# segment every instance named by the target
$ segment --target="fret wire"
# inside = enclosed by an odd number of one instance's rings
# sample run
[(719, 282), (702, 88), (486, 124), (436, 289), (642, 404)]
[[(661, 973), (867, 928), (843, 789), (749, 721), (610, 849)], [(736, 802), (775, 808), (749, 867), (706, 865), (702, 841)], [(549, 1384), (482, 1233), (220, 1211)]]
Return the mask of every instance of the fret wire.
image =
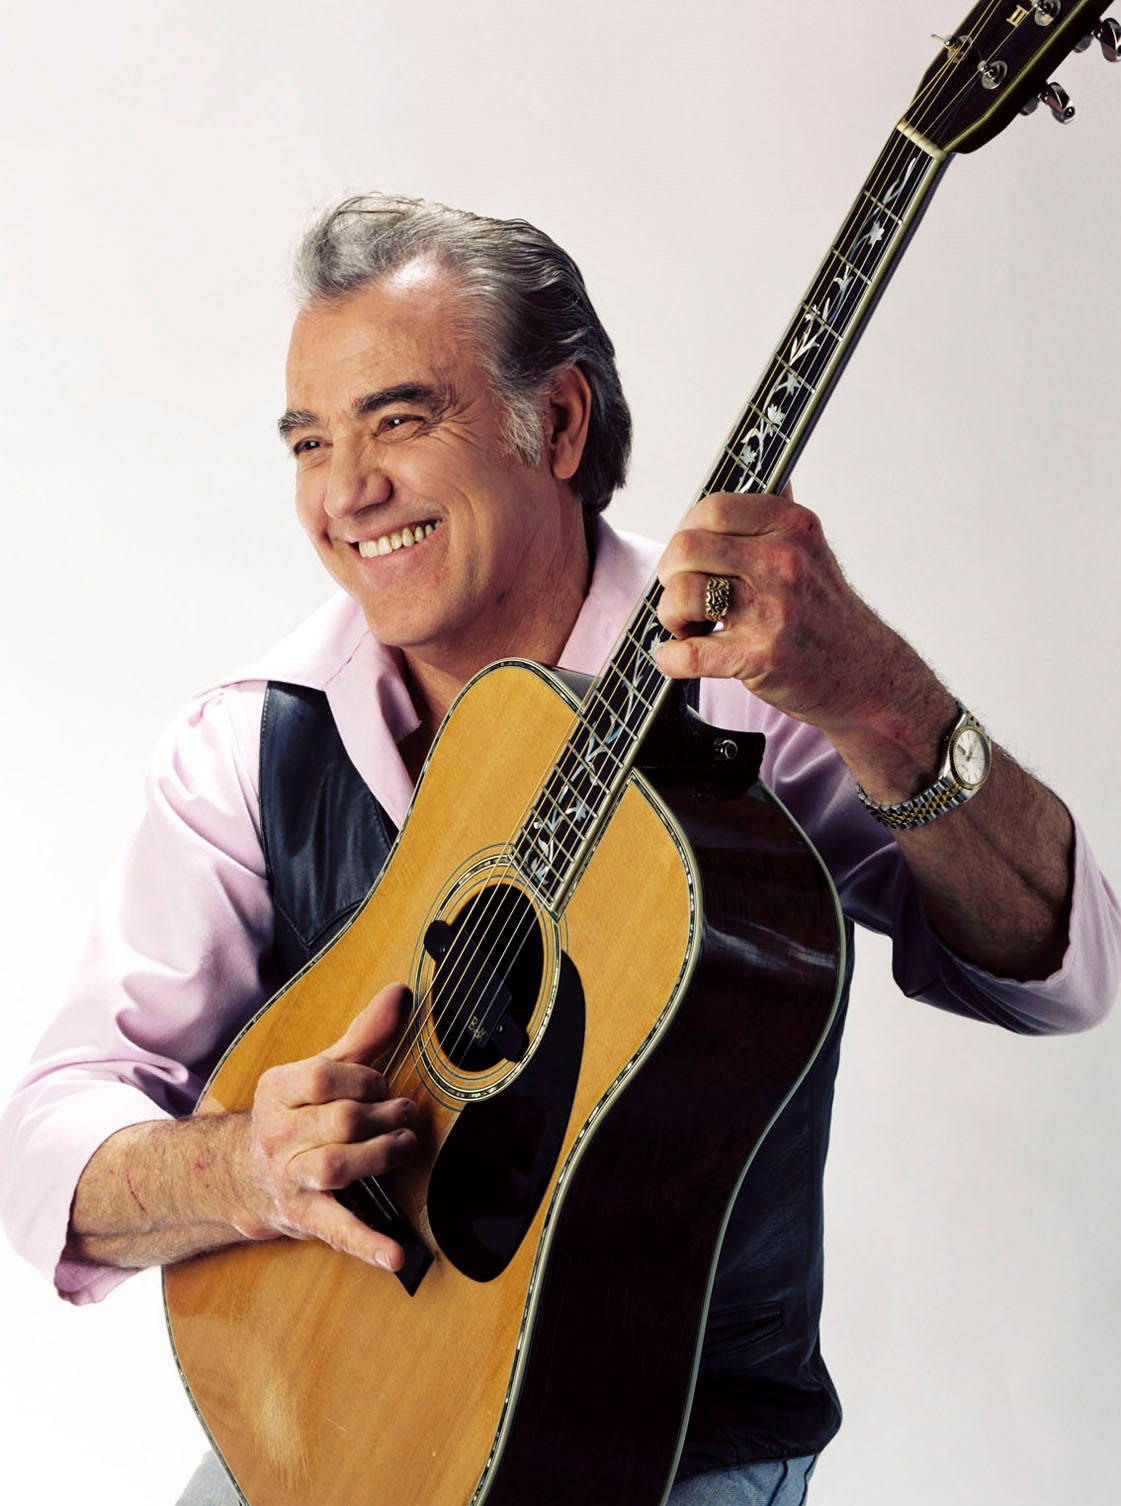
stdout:
[[(732, 486), (739, 490), (765, 489), (780, 479), (791, 454), (800, 447), (807, 417), (812, 421), (823, 383), (833, 374), (837, 356), (859, 324), (873, 280), (894, 260), (905, 232), (907, 214), (929, 188), (929, 165), (920, 149), (894, 135), (883, 150), (782, 340), (763, 378), (721, 450), (703, 491)], [(766, 418), (776, 388), (785, 414), (780, 424)], [(870, 238), (878, 216), (886, 222), (880, 239)], [(884, 198), (898, 199), (897, 209), (889, 208)], [(846, 268), (848, 275), (843, 286), (838, 280)]]
[(594, 814), (596, 800), (604, 793), (603, 783), (593, 771), (587, 771), (591, 782), (591, 788), (582, 791), (575, 782), (571, 774), (561, 774), (558, 767), (534, 808), (533, 814), (537, 815), (542, 811), (544, 802), (549, 802), (558, 808), (577, 800), (588, 807), (588, 811)]
[(528, 846), (528, 855), (534, 859), (539, 869), (542, 865), (554, 869), (553, 876), (559, 880), (562, 876), (555, 863), (555, 856), (558, 852), (566, 864), (571, 864), (574, 852), (579, 849), (580, 841), (576, 842), (573, 852), (569, 851), (564, 841), (553, 830), (541, 833), (548, 837), (549, 847), (542, 846), (531, 836)]
[[(550, 851), (539, 844), (537, 839), (527, 826), (527, 841), (525, 845), (527, 858), (532, 859), (538, 870), (543, 866), (554, 869), (553, 877), (561, 881), (563, 875), (555, 869), (554, 854), (559, 848), (560, 855), (568, 865), (572, 862), (573, 853), (569, 852), (563, 841), (554, 830), (543, 829), (539, 834), (546, 837), (550, 845)], [(574, 851), (579, 851), (580, 842), (578, 839)]]
[[(609, 796), (636, 743), (635, 730), (630, 725), (629, 712), (640, 710), (639, 727), (657, 701), (649, 699), (638, 682), (626, 678), (614, 658), (601, 673), (600, 680), (614, 675), (629, 694), (627, 705), (615, 709), (601, 691), (598, 695), (601, 712), (606, 712), (611, 723), (625, 734), (621, 742), (627, 753), (621, 758), (612, 743), (604, 742), (607, 778), (594, 770), (578, 752), (575, 741), (582, 732), (604, 738), (596, 723), (584, 715), (576, 732), (570, 737), (521, 834), (526, 852), (524, 861), (532, 861), (536, 871), (544, 867), (553, 870), (552, 877), (562, 884), (565, 876), (556, 870), (555, 855), (557, 851), (570, 867), (600, 814), (595, 798)], [(573, 772), (564, 768), (566, 761), (575, 759), (593, 786), (584, 793), (573, 782)], [(648, 669), (661, 677), (657, 667), (645, 652), (644, 646), (628, 631), (623, 639), (637, 655), (646, 655)], [(565, 811), (563, 802), (571, 796), (584, 808), (581, 815)], [(541, 846), (541, 837), (549, 844), (553, 857)], [(558, 782), (561, 787), (559, 797), (550, 787)], [(557, 815), (556, 824), (549, 826), (548, 815)], [(575, 850), (569, 849), (569, 840), (575, 840)], [(532, 828), (535, 820), (539, 824), (537, 833)]]
[(572, 758), (582, 767), (591, 779), (598, 780), (600, 776), (584, 760), (570, 738), (557, 764), (558, 768), (565, 759)]
[[(635, 710), (641, 711), (640, 722), (644, 720), (656, 706), (658, 695), (649, 693), (639, 681), (627, 677), (614, 658), (606, 665), (595, 683), (597, 687), (585, 703), (578, 728), (569, 740), (557, 761), (557, 770), (562, 776), (566, 759), (571, 756), (607, 791), (630, 756), (619, 758), (615, 746), (616, 739), (606, 740), (603, 722), (622, 730), (624, 745), (635, 741), (631, 720)], [(595, 736), (603, 743), (608, 762), (613, 765), (606, 785), (602, 776), (592, 768), (578, 749), (576, 740), (583, 731)], [(623, 641), (647, 660), (641, 667), (645, 674), (656, 676), (664, 687), (665, 679), (640, 642), (630, 632), (623, 634)], [(626, 690), (629, 704), (619, 707), (614, 706), (609, 697), (620, 689)], [(599, 716), (589, 716), (588, 707), (597, 701)], [(618, 683), (610, 685), (612, 677)]]
[[(760, 492), (765, 491), (765, 483), (743, 460), (733, 461), (734, 469), (743, 473), (740, 482), (731, 489), (742, 492), (750, 492), (754, 489)], [(719, 466), (704, 487), (705, 492), (728, 489), (723, 486), (715, 486), (713, 478), (720, 476)], [(731, 481), (734, 477), (730, 474), (725, 480)]]
[(842, 338), (825, 322), (817, 308), (803, 302), (802, 307), (810, 317), (811, 322), (816, 325), (821, 332), (840, 343)]
[(834, 250), (833, 255), (853, 272), (866, 286), (870, 284), (871, 279), (846, 257), (841, 252)]
[(807, 378), (797, 372), (780, 356), (776, 354), (774, 358), (774, 363), (780, 366), (792, 376), (797, 383), (804, 387), (810, 385)]
[(762, 484), (762, 479), (755, 475), (745, 463), (741, 456), (737, 454), (731, 449), (729, 445), (725, 445), (723, 452), (736, 468), (743, 470), (752, 479)]
[[(555, 778), (567, 786), (578, 799), (594, 803), (606, 797), (617, 771), (617, 761), (612, 747), (600, 738), (609, 766), (602, 772), (598, 771), (576, 747), (571, 740), (558, 761), (555, 771)], [(592, 788), (582, 792), (575, 781), (577, 771), (564, 767), (569, 760), (574, 760), (584, 775), (592, 782)], [(611, 767), (612, 762), (616, 762), (616, 767)]]
[(747, 411), (756, 415), (757, 422), (756, 427), (761, 423), (767, 427), (771, 432), (779, 435), (785, 443), (790, 443), (790, 438), (776, 421), (772, 420), (767, 414), (759, 409), (755, 404), (750, 403)]
[[(614, 675), (622, 686), (633, 692), (632, 707), (637, 703), (641, 711), (640, 722), (645, 720), (654, 708), (657, 698), (650, 699), (632, 682), (623, 678), (621, 671), (612, 663), (605, 667), (600, 679)], [(619, 767), (626, 762), (627, 758), (617, 759), (614, 746), (618, 733), (608, 739), (601, 727), (601, 723), (584, 717), (582, 721), (582, 728), (596, 736), (603, 745), (608, 758), (615, 760), (617, 768), (612, 773), (612, 779)], [(610, 723), (629, 735), (624, 741), (634, 741), (625, 708), (614, 709), (601, 691), (600, 698), (602, 709), (606, 713)], [(564, 756), (563, 752), (558, 762), (558, 767), (563, 766)]]
[(866, 189), (862, 193), (862, 197), (867, 199), (878, 207), (882, 212), (886, 214), (895, 221), (897, 225), (902, 224), (902, 218), (896, 214), (873, 193)]
[[(612, 666), (606, 676), (615, 682), (605, 686), (603, 709), (608, 719), (608, 727), (612, 742), (618, 735), (611, 724), (628, 730), (635, 710), (639, 710), (641, 718), (647, 716), (653, 709), (656, 698), (642, 691), (634, 681), (624, 676), (622, 671)], [(615, 707), (607, 697), (617, 693), (626, 697), (624, 704)], [(603, 742), (608, 740), (599, 729), (599, 722), (589, 724)]]

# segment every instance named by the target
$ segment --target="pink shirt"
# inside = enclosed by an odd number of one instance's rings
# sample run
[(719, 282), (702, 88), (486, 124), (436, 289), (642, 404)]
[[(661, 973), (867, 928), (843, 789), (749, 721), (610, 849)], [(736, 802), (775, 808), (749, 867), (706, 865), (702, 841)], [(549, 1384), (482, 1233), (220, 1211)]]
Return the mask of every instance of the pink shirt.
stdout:
[[(225, 1045), (265, 999), (258, 968), (272, 941), (272, 912), (261, 847), (257, 783), (260, 720), (266, 682), (275, 678), (324, 690), (349, 758), (395, 824), (404, 822), (414, 788), (396, 746), (418, 723), (394, 653), (372, 638), (357, 604), (341, 593), (255, 664), (195, 698), (161, 741), (152, 764), (145, 816), (109, 878), (73, 993), (47, 1032), (0, 1122), (0, 1213), (15, 1247), (54, 1281), (61, 1295), (77, 1303), (102, 1299), (128, 1272), (61, 1260), (74, 1186), (92, 1153), (112, 1133), (136, 1122), (189, 1113)], [(930, 931), (893, 838), (860, 807), (852, 778), (823, 734), (756, 701), (735, 681), (704, 681), (699, 710), (713, 724), (767, 734), (763, 776), (819, 846), (850, 918), (893, 936), (895, 977), (903, 991), (952, 1010), (1028, 1032), (1074, 1031), (1098, 1022), (1114, 1000), (1121, 975), (1121, 911), (1078, 831), (1070, 943), (1061, 968), (1047, 980), (1027, 985), (994, 978), (951, 954)], [(661, 546), (615, 532), (601, 521), (592, 585), (561, 660), (562, 666), (590, 673), (599, 667), (654, 570)]]

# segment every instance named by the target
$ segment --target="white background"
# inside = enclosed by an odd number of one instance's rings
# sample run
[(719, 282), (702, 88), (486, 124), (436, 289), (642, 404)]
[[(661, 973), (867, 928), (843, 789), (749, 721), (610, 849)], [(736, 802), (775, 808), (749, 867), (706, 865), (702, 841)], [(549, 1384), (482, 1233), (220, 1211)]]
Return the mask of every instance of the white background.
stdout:
[[(288, 321), (287, 255), (309, 211), (340, 192), (378, 186), (535, 220), (575, 253), (615, 342), (637, 422), (633, 481), (612, 510), (617, 523), (665, 535), (684, 509), (878, 150), (958, 14), (954, 0), (696, 0), (692, 5), (322, 0), (317, 4), (106, 0), (89, 8), (43, 3), (8, 16), (0, 74), (6, 154), (3, 266), (5, 547), (0, 554), (6, 656), (3, 909), (8, 933), (3, 1076), (14, 1079), (68, 980), (98, 880), (135, 815), (150, 744), (191, 689), (255, 654), (322, 599), (328, 587), (292, 518), (288, 465), (274, 434)], [(1094, 50), (1060, 70), (1080, 113), (1062, 130), (1042, 110), (952, 169), (797, 473), (798, 496), (821, 513), (851, 577), (1009, 747), (1058, 788), (1091, 829), (1105, 871), (1121, 874), (1121, 820), (1116, 801), (1117, 485), (1121, 78)], [(863, 939), (839, 1089), (831, 1170), (824, 1345), (847, 1407), (846, 1425), (821, 1462), (813, 1499), (825, 1506), (1114, 1504), (1121, 1496), (1118, 1259), (1119, 1019), (1089, 1037), (1024, 1041), (905, 1002), (893, 994), (882, 944)], [(170, 1506), (203, 1445), (166, 1349), (156, 1277), (140, 1276), (99, 1309), (70, 1310), (7, 1251), (0, 1252), (5, 1360), (0, 1383), (12, 1499)]]

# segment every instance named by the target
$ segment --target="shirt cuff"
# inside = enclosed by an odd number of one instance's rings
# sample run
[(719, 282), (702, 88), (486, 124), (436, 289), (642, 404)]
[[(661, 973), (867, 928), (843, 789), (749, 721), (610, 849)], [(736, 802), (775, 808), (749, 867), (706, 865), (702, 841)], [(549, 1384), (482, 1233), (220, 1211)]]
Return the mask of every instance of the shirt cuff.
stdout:
[[(0, 1212), (14, 1247), (50, 1280), (62, 1298), (78, 1305), (98, 1301), (135, 1272), (128, 1270), (63, 1257), (75, 1187), (87, 1164), (100, 1145), (118, 1131), (138, 1123), (169, 1119), (140, 1089), (121, 1083), (102, 1081), (88, 1082), (62, 1096), (44, 1094), (40, 1103), (28, 1109), (22, 1119), (18, 1149), (4, 1143), (4, 1160), (22, 1166), (18, 1181), (5, 1180), (0, 1190)], [(27, 1188), (38, 1187), (38, 1195), (29, 1199)]]
[(1024, 1033), (1050, 1034), (1083, 1032), (1102, 1022), (1111, 1009), (1121, 984), (1121, 909), (1109, 884), (1100, 871), (1084, 833), (1076, 820), (1074, 824), (1074, 875), (1067, 947), (1059, 967), (1045, 979), (1024, 981), (995, 975), (959, 955), (936, 934), (923, 915), (933, 948), (947, 959), (957, 977), (951, 982), (947, 971), (942, 971), (942, 980), (949, 983), (956, 1005)]

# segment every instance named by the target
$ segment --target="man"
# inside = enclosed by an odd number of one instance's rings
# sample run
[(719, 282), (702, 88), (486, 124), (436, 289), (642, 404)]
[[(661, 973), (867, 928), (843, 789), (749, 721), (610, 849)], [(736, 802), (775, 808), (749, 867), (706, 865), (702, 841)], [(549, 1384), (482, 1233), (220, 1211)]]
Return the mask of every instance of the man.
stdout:
[[(598, 517), (624, 476), (630, 426), (609, 343), (571, 259), (537, 230), (412, 201), (350, 199), (312, 228), (299, 254), (303, 301), (292, 335), (282, 433), (295, 459), (298, 516), (343, 594), (253, 669), (195, 701), (156, 758), (147, 817), (108, 893), (81, 984), (15, 1096), (3, 1128), (13, 1167), (3, 1210), (14, 1239), (72, 1301), (98, 1300), (132, 1269), (251, 1239), (313, 1238), (389, 1271), (401, 1267), (402, 1248), (343, 1208), (333, 1191), (403, 1163), (416, 1149), (414, 1104), (387, 1091), (374, 1063), (402, 1026), (404, 990), (388, 986), (327, 1052), (265, 1073), (250, 1113), (185, 1118), (218, 1055), (263, 999), (344, 921), (385, 853), (354, 855), (337, 829), (319, 858), (283, 833), (305, 794), (265, 693), (270, 682), (323, 693), (328, 714), (316, 771), (357, 771), (380, 819), (400, 825), (434, 733), (459, 690), (482, 665), (509, 654), (594, 670), (658, 562), (662, 620), (676, 637), (657, 652), (666, 675), (701, 680), (700, 709), (718, 723), (767, 733), (765, 776), (817, 842), (849, 916), (893, 935), (897, 978), (906, 993), (1025, 1032), (1083, 1029), (1102, 1017), (1117, 990), (1121, 929), (1116, 905), (1062, 803), (989, 742), (922, 660), (851, 591), (811, 514), (787, 497), (711, 496), (700, 502), (664, 553), (614, 534)], [(714, 1291), (708, 1344), (673, 1506), (745, 1500), (802, 1501), (815, 1456), (840, 1423), (836, 1397), (816, 1344), (821, 1272), (820, 1186), (843, 1010), (820, 1057), (752, 1169), (751, 1215), (733, 1213)], [(340, 872), (358, 885), (353, 894), (321, 896)], [(21, 1190), (32, 1179), (54, 1191), (36, 1208)], [(202, 1502), (213, 1487), (200, 1478), (187, 1500)]]

